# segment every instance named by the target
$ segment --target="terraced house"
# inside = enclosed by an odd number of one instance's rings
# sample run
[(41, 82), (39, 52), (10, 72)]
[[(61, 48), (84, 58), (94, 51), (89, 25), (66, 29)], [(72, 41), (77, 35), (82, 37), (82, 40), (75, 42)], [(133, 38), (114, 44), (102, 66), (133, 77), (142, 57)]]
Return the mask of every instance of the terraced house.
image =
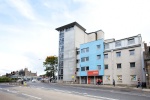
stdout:
[(142, 69), (144, 68), (143, 51), (142, 49), (143, 45), (141, 35), (134, 36), (118, 40), (113, 39), (109, 39), (105, 40), (104, 37), (104, 31), (100, 30), (93, 32), (87, 33), (85, 28), (84, 28), (76, 22), (75, 22), (56, 28), (57, 31), (59, 31), (59, 60), (58, 69), (59, 67), (58, 76), (59, 82), (75, 82), (81, 84), (96, 84), (96, 79), (101, 79), (103, 80), (103, 84), (112, 84), (112, 80), (115, 79), (116, 83), (116, 84), (127, 85), (133, 85), (137, 84), (138, 77), (141, 81), (145, 81), (144, 77), (144, 73)]

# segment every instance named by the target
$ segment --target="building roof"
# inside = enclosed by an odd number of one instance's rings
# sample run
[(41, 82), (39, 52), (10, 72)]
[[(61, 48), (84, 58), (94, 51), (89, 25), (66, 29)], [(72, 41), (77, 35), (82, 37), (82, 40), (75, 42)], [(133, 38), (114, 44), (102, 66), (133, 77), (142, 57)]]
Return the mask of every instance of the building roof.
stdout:
[(86, 31), (86, 29), (84, 28), (76, 22), (72, 22), (72, 23), (66, 25), (56, 28), (57, 31), (60, 31), (64, 29), (72, 27), (76, 25), (77, 26), (84, 31)]

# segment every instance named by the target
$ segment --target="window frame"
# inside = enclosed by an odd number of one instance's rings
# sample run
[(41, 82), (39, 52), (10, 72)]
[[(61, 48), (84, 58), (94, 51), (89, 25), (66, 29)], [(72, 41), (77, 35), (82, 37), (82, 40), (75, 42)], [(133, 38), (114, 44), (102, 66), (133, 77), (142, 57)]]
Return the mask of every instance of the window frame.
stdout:
[[(117, 69), (121, 69), (122, 68), (121, 63), (117, 63)], [(120, 65), (120, 66), (119, 67), (119, 65)]]
[(115, 47), (120, 47), (121, 45), (121, 41), (116, 41), (115, 43)]
[(129, 38), (128, 41), (128, 45), (133, 44), (135, 44), (135, 38)]
[[(135, 55), (135, 49), (133, 49), (131, 50), (129, 50), (129, 52), (131, 56), (134, 55)], [(132, 52), (133, 51), (133, 54)]]
[(101, 59), (101, 55), (97, 55), (97, 60), (100, 60)]
[[(104, 54), (104, 58), (107, 59), (108, 59), (108, 54)], [(107, 55), (107, 56), (106, 57), (106, 55)]]
[[(136, 66), (135, 67), (135, 62), (130, 62), (130, 68), (135, 68)], [(134, 66), (131, 65), (134, 64)]]
[(116, 53), (116, 57), (121, 57), (121, 51), (117, 52)]
[[(108, 68), (108, 64), (105, 64), (104, 66), (106, 71)], [(106, 68), (106, 66), (107, 66), (107, 67)]]

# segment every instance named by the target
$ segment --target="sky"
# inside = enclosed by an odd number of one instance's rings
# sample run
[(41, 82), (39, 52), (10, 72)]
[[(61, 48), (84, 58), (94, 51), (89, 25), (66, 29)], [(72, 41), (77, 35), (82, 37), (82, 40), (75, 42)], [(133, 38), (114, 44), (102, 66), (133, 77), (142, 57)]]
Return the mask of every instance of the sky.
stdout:
[(59, 33), (55, 29), (59, 27), (76, 21), (77, 22), (86, 29), (86, 32), (91, 32), (99, 30), (103, 30), (105, 34), (105, 39), (115, 38), (116, 40), (136, 35), (141, 34), (142, 38), (144, 42), (149, 44), (150, 40), (150, 0), (0, 0), (0, 75), (3, 75), (12, 71), (20, 70), (26, 68), (27, 68), (33, 72), (37, 72), (39, 76), (40, 75), (45, 73), (44, 70), (43, 63), (47, 56), (55, 55), (58, 56), (58, 45)]

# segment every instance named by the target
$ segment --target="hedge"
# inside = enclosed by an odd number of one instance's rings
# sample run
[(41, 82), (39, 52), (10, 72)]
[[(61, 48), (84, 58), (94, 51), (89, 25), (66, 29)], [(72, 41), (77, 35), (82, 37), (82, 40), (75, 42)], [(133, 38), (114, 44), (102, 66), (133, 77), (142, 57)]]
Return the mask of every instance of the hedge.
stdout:
[(0, 77), (0, 83), (5, 82), (11, 82), (12, 79), (7, 77)]

